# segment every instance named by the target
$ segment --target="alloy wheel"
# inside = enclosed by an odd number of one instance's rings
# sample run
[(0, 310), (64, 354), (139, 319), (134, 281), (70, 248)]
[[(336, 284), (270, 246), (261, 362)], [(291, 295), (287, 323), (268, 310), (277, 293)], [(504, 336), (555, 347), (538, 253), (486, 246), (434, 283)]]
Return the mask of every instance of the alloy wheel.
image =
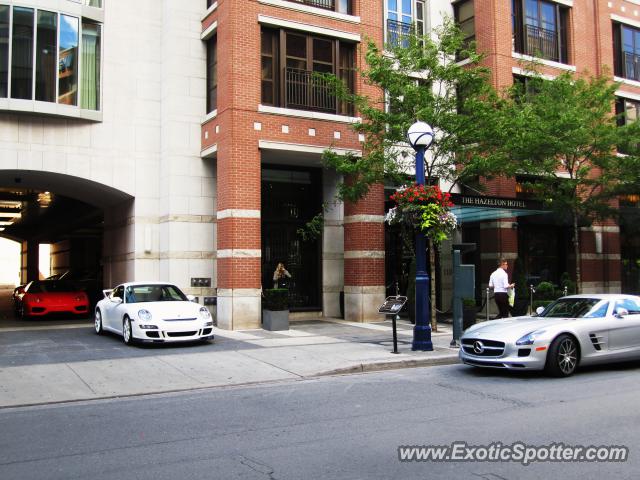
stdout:
[(563, 374), (568, 375), (572, 373), (575, 369), (577, 364), (577, 349), (574, 341), (570, 338), (565, 338), (559, 345), (557, 357), (559, 367)]
[(132, 339), (131, 326), (130, 321), (127, 317), (123, 322), (123, 339), (125, 344), (130, 344)]
[(101, 314), (99, 310), (96, 310), (95, 315), (95, 330), (97, 334), (101, 334), (103, 332)]

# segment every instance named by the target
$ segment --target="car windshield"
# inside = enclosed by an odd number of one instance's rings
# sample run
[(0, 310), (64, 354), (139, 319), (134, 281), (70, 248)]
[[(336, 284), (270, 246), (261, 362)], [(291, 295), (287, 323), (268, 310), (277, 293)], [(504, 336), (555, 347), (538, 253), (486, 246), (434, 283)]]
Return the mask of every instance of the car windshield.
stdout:
[(173, 285), (165, 285), (152, 284), (148, 285), (140, 285), (128, 286), (125, 290), (126, 303), (139, 303), (165, 301), (187, 301), (187, 299), (183, 292)]
[(551, 304), (538, 316), (542, 317), (565, 318), (596, 318), (605, 316), (608, 308), (609, 302), (594, 298), (564, 298), (556, 301)]
[(79, 291), (77, 287), (71, 283), (63, 281), (55, 280), (46, 280), (44, 281), (35, 281), (30, 284), (26, 290), (29, 293), (43, 293), (66, 292), (75, 292)]

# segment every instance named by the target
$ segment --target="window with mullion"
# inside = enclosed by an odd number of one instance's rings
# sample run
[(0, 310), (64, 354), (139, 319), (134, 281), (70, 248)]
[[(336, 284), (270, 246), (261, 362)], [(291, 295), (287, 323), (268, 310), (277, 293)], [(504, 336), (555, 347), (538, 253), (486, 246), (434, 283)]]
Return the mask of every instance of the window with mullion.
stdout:
[[(16, 6), (0, 5), (0, 98), (10, 97), (15, 99), (62, 104), (92, 110), (100, 110), (101, 37), (101, 25), (78, 17), (54, 11)], [(102, 2), (83, 0), (85, 5), (100, 6)]]
[(319, 74), (334, 74), (344, 81), (349, 89), (353, 90), (353, 69), (355, 52), (352, 45), (337, 40), (296, 31), (275, 30), (263, 28), (261, 34), (261, 63), (262, 67), (261, 84), (261, 103), (287, 108), (335, 113), (347, 112), (348, 108), (337, 101), (333, 92), (333, 86)]
[[(475, 27), (474, 4), (473, 0), (466, 0), (456, 3), (454, 6), (454, 17), (456, 23), (463, 35), (463, 44), (465, 48), (469, 48), (471, 44), (475, 41)], [(461, 55), (457, 53), (457, 60), (461, 60), (465, 58)]]
[(217, 109), (217, 36), (214, 35), (207, 40), (207, 114)]
[(568, 41), (568, 8), (555, 2), (540, 0), (512, 0), (512, 21), (515, 52), (563, 63), (568, 63), (567, 45)]
[(629, 79), (640, 81), (640, 30), (624, 24), (614, 23), (614, 73), (618, 76)]
[(404, 44), (408, 36), (413, 32), (420, 36), (425, 35), (427, 26), (426, 21), (426, 7), (425, 0), (387, 0), (387, 10), (386, 33), (387, 43), (396, 46)]
[[(615, 108), (618, 126), (623, 126), (638, 121), (640, 118), (640, 102), (624, 98), (618, 97), (615, 103)], [(632, 153), (632, 151), (637, 151), (639, 145), (618, 145), (618, 152), (625, 154), (626, 153)]]

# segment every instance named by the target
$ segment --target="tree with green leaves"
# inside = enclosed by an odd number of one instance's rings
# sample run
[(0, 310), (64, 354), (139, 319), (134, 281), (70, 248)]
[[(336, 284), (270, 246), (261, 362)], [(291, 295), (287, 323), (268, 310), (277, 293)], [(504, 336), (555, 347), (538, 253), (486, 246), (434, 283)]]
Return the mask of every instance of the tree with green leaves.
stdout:
[[(445, 19), (444, 24), (434, 30), (433, 36), (417, 36), (412, 34), (398, 37), (383, 50), (372, 42), (368, 42), (365, 55), (366, 67), (359, 73), (366, 84), (374, 87), (378, 95), (371, 96), (349, 92), (341, 81), (334, 79), (339, 100), (353, 103), (360, 121), (352, 125), (354, 130), (365, 135), (362, 156), (338, 154), (328, 149), (324, 156), (326, 164), (350, 180), (339, 185), (338, 194), (340, 200), (357, 201), (367, 193), (370, 185), (391, 181), (399, 185), (405, 183), (414, 163), (414, 152), (406, 142), (406, 134), (409, 127), (418, 120), (426, 122), (434, 128), (435, 140), (425, 156), (425, 177), (428, 184), (439, 179), (451, 187), (456, 184), (474, 180), (479, 175), (489, 177), (510, 172), (509, 158), (495, 144), (495, 117), (501, 113), (495, 109), (496, 94), (489, 84), (489, 70), (481, 64), (482, 58), (470, 45), (465, 45), (461, 32), (450, 19)], [(463, 63), (455, 60), (460, 57), (467, 59)]]
[(559, 216), (564, 217), (572, 226), (574, 251), (576, 262), (576, 282), (579, 292), (581, 287), (580, 242), (579, 227), (581, 223), (614, 218), (617, 213), (617, 196), (626, 191), (638, 192), (640, 188), (640, 161), (638, 146), (640, 142), (640, 122), (626, 122), (614, 112), (615, 93), (618, 87), (606, 74), (594, 76), (565, 73), (551, 79), (545, 79), (535, 71), (535, 64), (527, 67), (531, 74), (506, 91), (500, 103), (500, 109), (506, 114), (500, 118), (510, 119), (499, 127), (500, 142), (505, 153), (520, 165), (521, 172), (533, 175), (526, 186)]
[[(462, 34), (451, 19), (445, 19), (444, 23), (427, 36), (399, 35), (383, 49), (371, 41), (366, 44), (365, 66), (359, 73), (365, 84), (375, 88), (366, 90), (375, 94), (366, 95), (361, 92), (349, 92), (339, 78), (332, 79), (339, 101), (353, 103), (360, 121), (352, 125), (354, 130), (365, 135), (361, 155), (340, 155), (328, 149), (324, 156), (325, 164), (340, 174), (345, 180), (338, 185), (338, 200), (356, 202), (366, 195), (372, 184), (392, 183), (399, 186), (408, 183), (408, 175), (413, 176), (415, 153), (406, 141), (407, 130), (415, 121), (425, 121), (433, 127), (435, 134), (434, 142), (425, 154), (425, 176), (427, 184), (441, 183), (451, 190), (456, 184), (475, 183), (478, 176), (489, 177), (510, 173), (509, 159), (495, 142), (496, 136), (493, 126), (501, 124), (493, 118), (501, 112), (495, 109), (497, 95), (489, 83), (490, 71), (482, 65), (482, 56), (475, 51), (474, 46), (465, 44)], [(322, 217), (318, 217), (307, 226), (312, 231), (319, 232)], [(405, 231), (403, 237), (407, 246), (411, 245), (412, 232)], [(435, 247), (431, 241), (431, 264), (434, 264)]]

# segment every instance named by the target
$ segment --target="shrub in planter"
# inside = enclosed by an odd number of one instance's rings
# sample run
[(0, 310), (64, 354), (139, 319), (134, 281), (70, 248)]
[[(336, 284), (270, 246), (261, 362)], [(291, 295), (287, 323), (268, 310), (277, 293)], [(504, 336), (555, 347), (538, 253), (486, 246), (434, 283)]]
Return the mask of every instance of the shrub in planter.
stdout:
[(536, 288), (535, 297), (538, 300), (555, 300), (558, 296), (556, 292), (556, 286), (550, 282), (540, 282)]
[(288, 289), (269, 289), (264, 291), (263, 308), (263, 329), (274, 331), (281, 330), (289, 330), (289, 301), (288, 297), (289, 293)]
[(289, 301), (288, 297), (289, 291), (288, 289), (268, 289), (264, 291), (264, 295), (263, 308), (267, 310), (275, 311), (288, 310), (289, 306)]

